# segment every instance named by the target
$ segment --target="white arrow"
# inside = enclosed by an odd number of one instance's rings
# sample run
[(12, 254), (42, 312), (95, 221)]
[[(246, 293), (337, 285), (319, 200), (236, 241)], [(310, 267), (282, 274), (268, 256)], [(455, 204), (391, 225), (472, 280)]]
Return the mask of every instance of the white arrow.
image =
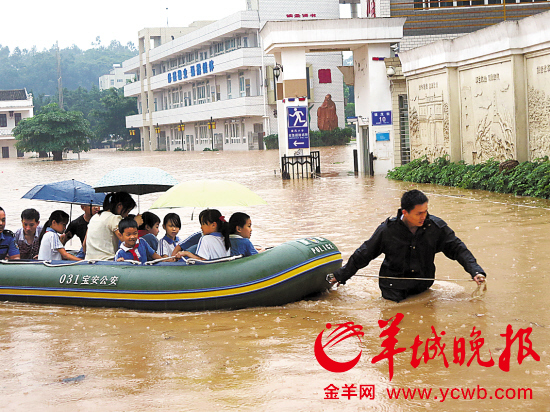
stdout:
[(306, 143), (304, 142), (300, 142), (294, 141), (294, 145), (295, 147), (299, 145), (303, 145)]

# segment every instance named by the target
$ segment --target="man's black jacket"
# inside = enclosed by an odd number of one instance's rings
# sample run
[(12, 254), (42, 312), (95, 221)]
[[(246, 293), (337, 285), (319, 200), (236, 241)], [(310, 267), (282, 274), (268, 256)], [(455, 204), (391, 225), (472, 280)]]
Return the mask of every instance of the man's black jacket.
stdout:
[(402, 213), (400, 208), (397, 216), (388, 219), (378, 227), (370, 239), (364, 242), (352, 255), (345, 266), (334, 273), (336, 279), (343, 284), (360, 269), (367, 266), (371, 261), (384, 252), (385, 257), (380, 269), (380, 276), (379, 285), (381, 289), (418, 290), (425, 290), (432, 285), (434, 281), (381, 279), (384, 277), (394, 277), (435, 278), (435, 268), (434, 259), (436, 253), (443, 252), (448, 258), (458, 261), (473, 278), (479, 273), (485, 274), (482, 268), (477, 264), (476, 259), (454, 232), (442, 219), (428, 214), (423, 225), (413, 234), (401, 220)]

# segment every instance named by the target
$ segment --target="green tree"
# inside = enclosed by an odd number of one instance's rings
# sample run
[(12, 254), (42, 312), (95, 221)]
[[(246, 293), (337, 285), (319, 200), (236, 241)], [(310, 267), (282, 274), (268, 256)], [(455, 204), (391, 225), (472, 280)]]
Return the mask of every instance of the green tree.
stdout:
[(135, 98), (125, 97), (123, 89), (111, 88), (102, 92), (102, 96), (100, 99), (101, 107), (90, 112), (90, 120), (96, 122), (95, 131), (96, 138), (101, 141), (110, 137), (116, 140), (121, 138), (130, 143), (132, 139), (126, 126), (126, 116), (137, 114), (137, 102)]
[(17, 149), (26, 152), (52, 152), (54, 160), (62, 160), (62, 152), (65, 150), (86, 151), (89, 149), (88, 138), (91, 134), (88, 121), (83, 117), (82, 113), (74, 111), (62, 111), (54, 102), (43, 107), (41, 111), (38, 115), (22, 120), (13, 130), (13, 135), (17, 140), (16, 144)]

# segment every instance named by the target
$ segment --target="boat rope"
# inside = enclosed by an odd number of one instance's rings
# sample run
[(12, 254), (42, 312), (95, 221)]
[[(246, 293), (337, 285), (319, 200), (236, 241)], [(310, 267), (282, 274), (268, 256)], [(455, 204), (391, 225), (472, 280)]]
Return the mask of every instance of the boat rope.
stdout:
[[(64, 263), (54, 264), (51, 263), (51, 260), (46, 260), (42, 262), (45, 266), (50, 267), (60, 267), (77, 265), (88, 264), (94, 264), (101, 261), (105, 262), (110, 260), (105, 260), (103, 259), (99, 260), (93, 259), (89, 259), (91, 260), (72, 261), (68, 263)], [(137, 265), (141, 264), (141, 262), (132, 260), (127, 260), (123, 262), (127, 262), (135, 265)], [(112, 261), (110, 261), (114, 263), (116, 262)]]
[(167, 257), (161, 258), (145, 262), (145, 265), (153, 265), (157, 263), (170, 260), (175, 258), (173, 256), (169, 256)]
[[(445, 279), (415, 278), (393, 277), (384, 277), (377, 275), (373, 275), (357, 274), (353, 276), (356, 276), (373, 278), (384, 279), (411, 280), (420, 280), (429, 281), (427, 280), (436, 281), (443, 281), (466, 282), (470, 282), (475, 280), (471, 279)], [(487, 282), (485, 279), (483, 282), (477, 285), (477, 287), (471, 295), (473, 299), (481, 299), (485, 294), (487, 290)], [(326, 278), (327, 282), (333, 284), (332, 280), (334, 279), (334, 274), (328, 274)]]
[(474, 280), (472, 279), (466, 279), (462, 278), (458, 279), (444, 279), (426, 278), (422, 278), (400, 277), (390, 277), (375, 275), (356, 274), (355, 276), (374, 278), (385, 279), (407, 280), (433, 281), (445, 281), (466, 282), (470, 282)]
[(199, 260), (192, 258), (190, 258), (186, 260), (187, 264), (191, 265), (199, 263), (200, 264), (207, 264), (224, 262), (231, 261), (244, 257), (241, 255), (235, 255), (237, 256), (233, 256), (212, 260)]

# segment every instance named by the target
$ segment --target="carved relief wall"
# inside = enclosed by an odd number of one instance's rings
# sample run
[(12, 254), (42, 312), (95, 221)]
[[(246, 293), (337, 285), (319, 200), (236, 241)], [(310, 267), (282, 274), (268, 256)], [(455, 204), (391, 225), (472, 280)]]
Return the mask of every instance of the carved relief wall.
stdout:
[(485, 161), (491, 158), (500, 161), (516, 158), (516, 145), (514, 109), (514, 97), (511, 62), (507, 61), (468, 69), (461, 70), (459, 76), (461, 108), (462, 159), (467, 163), (474, 164)]
[(526, 59), (526, 67), (528, 90), (528, 108), (529, 130), (529, 160), (550, 156), (550, 54), (540, 56), (532, 57)]
[(447, 84), (447, 77), (444, 73), (416, 79), (412, 79), (408, 81), (409, 104), (409, 116), (411, 160), (426, 156), (430, 161), (450, 153), (449, 128), (449, 102), (445, 92)]

